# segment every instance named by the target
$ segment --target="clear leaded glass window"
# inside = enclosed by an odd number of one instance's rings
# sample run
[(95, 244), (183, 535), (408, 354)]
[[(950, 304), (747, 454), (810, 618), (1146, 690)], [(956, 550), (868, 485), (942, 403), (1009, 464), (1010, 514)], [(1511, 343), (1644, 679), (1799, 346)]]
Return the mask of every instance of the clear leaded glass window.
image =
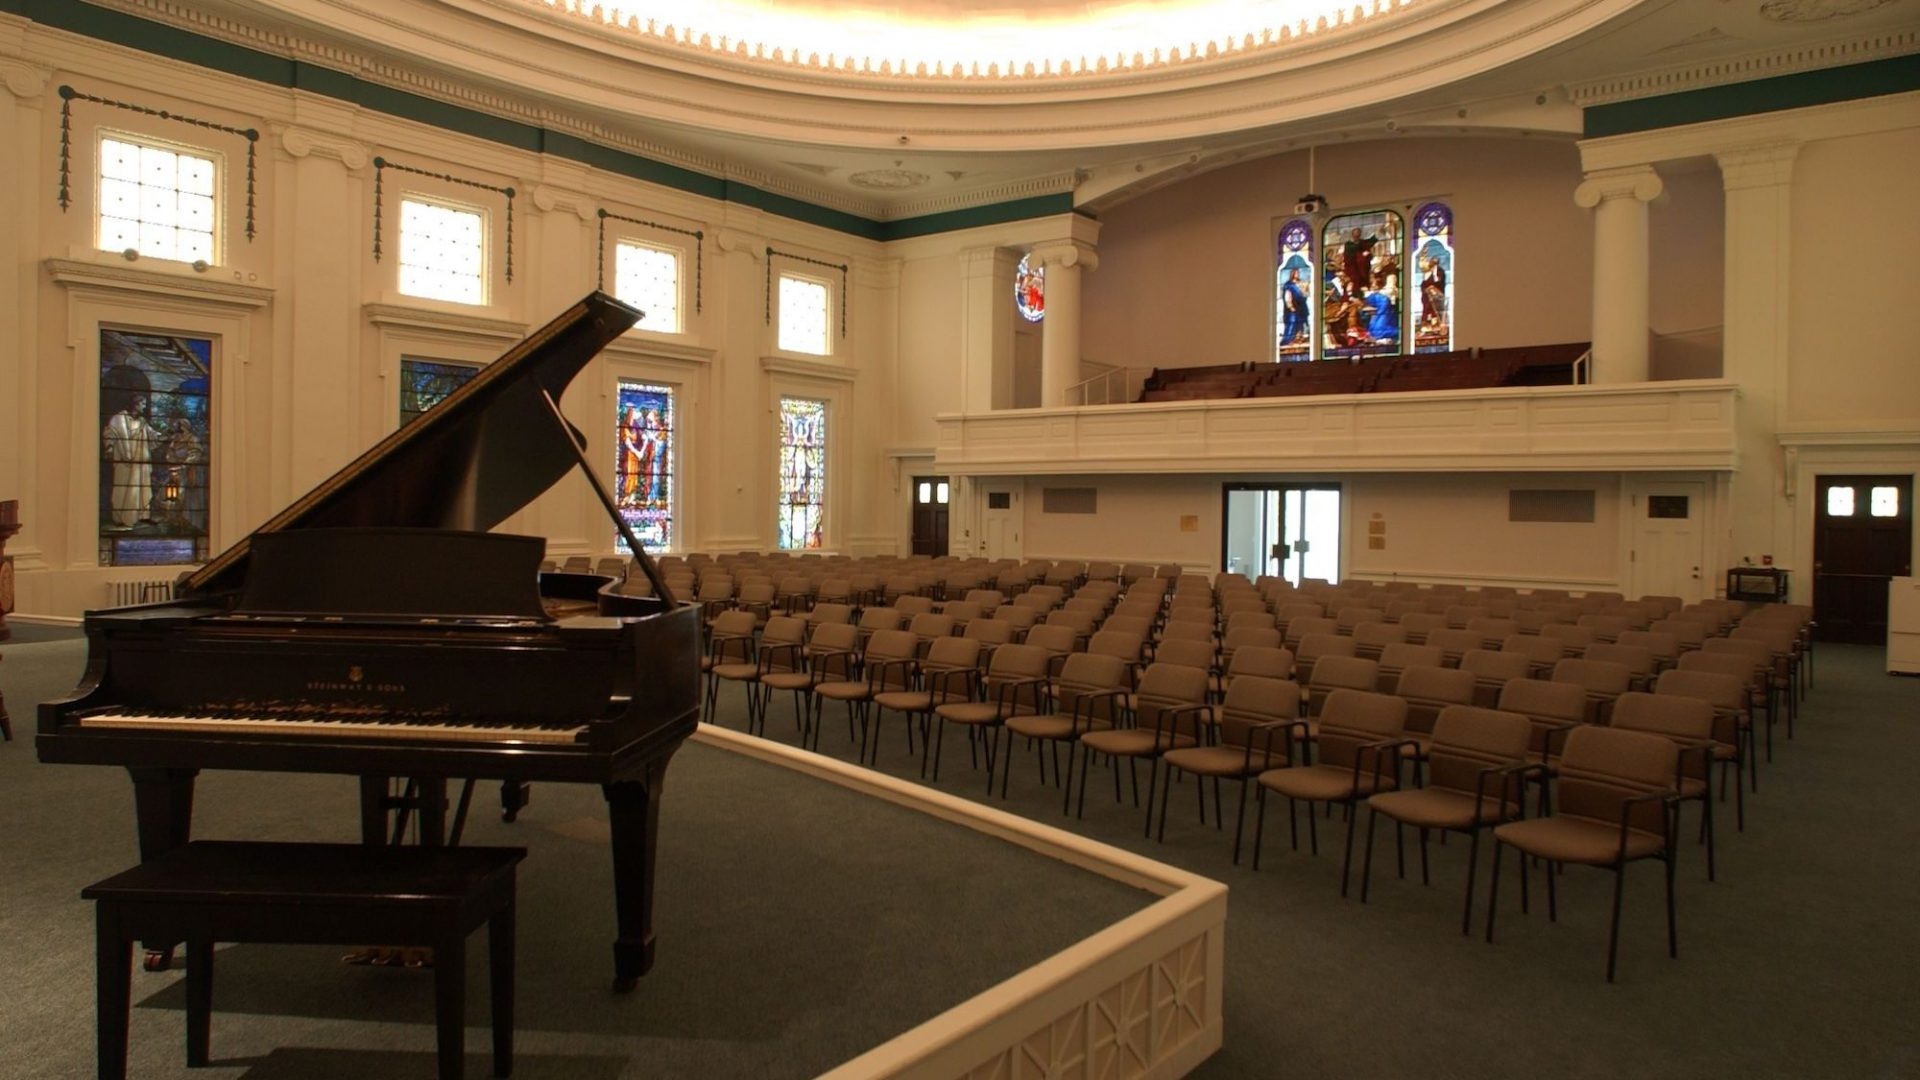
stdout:
[(1879, 486), (1870, 488), (1869, 508), (1871, 517), (1897, 517), (1899, 513), (1898, 487), (1890, 486)]
[(401, 381), (399, 398), (400, 426), (404, 427), (441, 401), (473, 377), (480, 369), (474, 365), (403, 356), (401, 360)]
[[(640, 543), (651, 551), (668, 549), (673, 544), (673, 506), (675, 463), (675, 391), (670, 387), (621, 378), (617, 393), (615, 492), (620, 515)], [(624, 537), (616, 537), (616, 548), (626, 548)]]
[(215, 247), (217, 169), (213, 158), (117, 136), (101, 137), (97, 247), (110, 251), (136, 250), (141, 256), (189, 262), (213, 262)]
[(484, 215), (479, 211), (411, 197), (401, 199), (399, 291), (404, 295), (475, 305), (486, 303)]
[(1403, 227), (1400, 215), (1388, 209), (1338, 215), (1329, 221), (1323, 234), (1322, 255), (1324, 266), (1321, 335), (1323, 359), (1395, 355), (1402, 353), (1402, 305)]
[(778, 280), (778, 349), (821, 356), (829, 353), (829, 320), (830, 298), (828, 286), (818, 280), (782, 274)]
[(1855, 490), (1849, 486), (1834, 486), (1827, 489), (1826, 511), (1829, 517), (1851, 517), (1855, 511)]
[(1283, 225), (1278, 236), (1275, 288), (1276, 334), (1275, 357), (1276, 361), (1303, 361), (1312, 359), (1315, 274), (1312, 247), (1312, 224), (1306, 218), (1295, 218)]
[(785, 550), (820, 548), (823, 542), (827, 402), (818, 400), (783, 397), (780, 401), (779, 462), (778, 548)]
[(615, 294), (619, 299), (640, 309), (644, 315), (637, 328), (664, 333), (681, 332), (680, 303), (680, 256), (675, 250), (634, 242), (619, 242), (615, 254)]
[(203, 561), (208, 557), (210, 432), (211, 339), (154, 332), (106, 329), (100, 331), (100, 402), (99, 563), (106, 566), (183, 564)]

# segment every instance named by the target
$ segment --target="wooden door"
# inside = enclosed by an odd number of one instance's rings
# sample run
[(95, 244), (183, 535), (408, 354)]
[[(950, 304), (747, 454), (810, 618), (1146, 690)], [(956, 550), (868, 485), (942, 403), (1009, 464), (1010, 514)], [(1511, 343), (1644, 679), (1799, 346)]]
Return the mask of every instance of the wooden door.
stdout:
[(914, 478), (912, 513), (912, 554), (939, 557), (949, 554), (950, 482), (945, 476), (921, 476)]
[(1913, 476), (1852, 476), (1817, 476), (1815, 485), (1814, 590), (1815, 617), (1822, 640), (1883, 645), (1887, 635), (1889, 579), (1911, 574)]
[(1689, 603), (1702, 599), (1705, 582), (1703, 575), (1705, 532), (1702, 523), (1706, 486), (1700, 482), (1648, 482), (1639, 483), (1631, 492), (1630, 506), (1634, 515), (1632, 548), (1630, 554), (1631, 596), (1677, 596)]

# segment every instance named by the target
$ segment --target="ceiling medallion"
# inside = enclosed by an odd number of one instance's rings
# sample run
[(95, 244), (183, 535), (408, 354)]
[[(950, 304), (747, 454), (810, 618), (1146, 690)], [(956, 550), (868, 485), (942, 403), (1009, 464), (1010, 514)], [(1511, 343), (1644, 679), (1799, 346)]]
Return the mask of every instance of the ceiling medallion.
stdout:
[(929, 182), (930, 176), (924, 173), (900, 168), (884, 168), (867, 170), (850, 174), (847, 179), (852, 185), (872, 190), (895, 191), (918, 187)]
[(1832, 18), (1858, 15), (1885, 5), (1893, 0), (1766, 0), (1759, 9), (1762, 16), (1773, 21), (1787, 23), (1817, 22)]

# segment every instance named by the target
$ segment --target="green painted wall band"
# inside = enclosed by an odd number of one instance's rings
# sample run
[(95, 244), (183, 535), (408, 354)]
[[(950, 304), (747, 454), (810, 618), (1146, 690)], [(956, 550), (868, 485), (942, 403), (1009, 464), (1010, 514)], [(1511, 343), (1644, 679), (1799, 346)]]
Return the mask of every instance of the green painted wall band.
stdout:
[(1620, 102), (1585, 109), (1583, 117), (1584, 137), (1596, 138), (1920, 90), (1920, 54), (1804, 72)]

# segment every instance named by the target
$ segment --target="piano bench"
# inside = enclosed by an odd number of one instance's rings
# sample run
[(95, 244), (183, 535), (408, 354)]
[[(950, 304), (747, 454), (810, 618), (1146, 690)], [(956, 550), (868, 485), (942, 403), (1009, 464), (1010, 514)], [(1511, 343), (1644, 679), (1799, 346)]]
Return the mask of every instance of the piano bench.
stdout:
[(439, 1074), (445, 1080), (462, 1076), (466, 937), (485, 923), (489, 927), (494, 1076), (508, 1077), (512, 1063), (515, 866), (526, 856), (523, 848), (434, 848), (315, 844), (194, 841), (84, 889), (81, 897), (96, 902), (98, 1067), (101, 1080), (122, 1080), (127, 1067), (131, 951), (134, 940), (186, 942), (187, 1065), (208, 1065), (212, 1003), (213, 945), (218, 942), (403, 946), (433, 948)]

